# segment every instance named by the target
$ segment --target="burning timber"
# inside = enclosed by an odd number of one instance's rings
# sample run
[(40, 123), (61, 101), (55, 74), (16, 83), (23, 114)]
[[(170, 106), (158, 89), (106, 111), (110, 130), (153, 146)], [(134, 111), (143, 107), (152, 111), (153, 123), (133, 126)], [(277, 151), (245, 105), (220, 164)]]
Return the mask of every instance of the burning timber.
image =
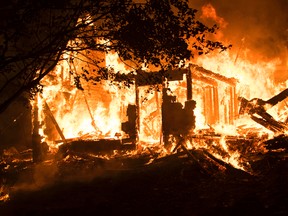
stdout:
[[(71, 138), (66, 138), (62, 129), (44, 97), (44, 111), (50, 122), (50, 133), (54, 130), (54, 137), (60, 137), (58, 140), (54, 138), (53, 142), (60, 145), (58, 152), (65, 156), (72, 152), (77, 152), (101, 155), (112, 155), (116, 152), (136, 151), (140, 148), (148, 149), (153, 156), (153, 149), (160, 144), (173, 153), (177, 151), (185, 151), (189, 156), (187, 149), (195, 149), (204, 148), (209, 149), (211, 154), (215, 154), (219, 157), (225, 157), (228, 163), (232, 161), (231, 151), (235, 153), (244, 149), (250, 149), (269, 138), (265, 135), (259, 138), (255, 128), (253, 135), (245, 133), (233, 136), (225, 136), (215, 132), (214, 124), (232, 125), (237, 120), (239, 116), (248, 113), (251, 119), (274, 132), (284, 132), (287, 128), (287, 123), (276, 121), (271, 115), (266, 112), (267, 105), (273, 106), (287, 98), (287, 89), (267, 101), (256, 99), (249, 101), (237, 95), (236, 91), (237, 79), (229, 78), (191, 63), (188, 68), (181, 68), (173, 70), (150, 72), (140, 70), (135, 74), (122, 74), (118, 73), (107, 76), (115, 82), (132, 81), (135, 86), (135, 97), (134, 104), (129, 103), (125, 108), (121, 108), (126, 120), (121, 122), (121, 131), (116, 132), (113, 137), (107, 137), (102, 132), (95, 119), (91, 99), (87, 98), (87, 93), (83, 92), (84, 103), (94, 132)], [(41, 127), (36, 117), (34, 121), (33, 143), (37, 143), (34, 148), (35, 152), (34, 161), (40, 161), (41, 155), (45, 154), (47, 147), (42, 141), (38, 132)], [(201, 92), (202, 111), (205, 119), (205, 124), (209, 125), (210, 129), (196, 130), (197, 121), (195, 111), (198, 106), (195, 99)], [(142, 92), (145, 87), (157, 86), (158, 91), (153, 92), (154, 97), (146, 98), (146, 106), (153, 106), (152, 110), (145, 110)], [(75, 98), (82, 94), (76, 93), (73, 97), (64, 92), (72, 110), (75, 105)], [(155, 144), (148, 146), (142, 136), (153, 138)], [(38, 109), (36, 105), (34, 110), (37, 117)], [(225, 93), (225, 100), (219, 96)], [(177, 82), (177, 88), (172, 84)], [(72, 89), (66, 85), (65, 89)]]
[(277, 121), (268, 113), (267, 114), (267, 109), (268, 109), (274, 106), (278, 103), (284, 100), (288, 97), (288, 89), (286, 89), (281, 92), (270, 99), (266, 101), (263, 100), (258, 98), (255, 98), (249, 101), (247, 99), (240, 97), (239, 99), (241, 103), (240, 106), (240, 114), (248, 113), (250, 115), (251, 119), (265, 127), (270, 130), (274, 132), (278, 132), (282, 133), (286, 131), (288, 128), (287, 124), (288, 120), (288, 116), (285, 122), (281, 122)]
[[(166, 186), (177, 179), (176, 183), (170, 189), (174, 196), (175, 188), (179, 189), (184, 182), (182, 194), (195, 193), (190, 191), (192, 182), (197, 182), (197, 192), (202, 188), (206, 194), (211, 193), (210, 189), (204, 190), (212, 183), (208, 181), (200, 187), (202, 181), (212, 177), (216, 188), (226, 188), (234, 184), (245, 190), (250, 187), (256, 192), (254, 185), (259, 185), (258, 176), (268, 179), (271, 172), (283, 172), (288, 157), (287, 144), (288, 139), (284, 132), (287, 127), (287, 121), (282, 122), (267, 118), (267, 104), (273, 106), (287, 98), (287, 89), (266, 101), (259, 99), (249, 101), (237, 95), (236, 90), (237, 80), (233, 78), (228, 78), (196, 65), (191, 65), (187, 68), (175, 70), (152, 72), (139, 71), (137, 75), (120, 75), (114, 79), (118, 81), (129, 78), (135, 80), (135, 103), (126, 105), (126, 109), (119, 108), (125, 115), (125, 120), (121, 122), (121, 132), (115, 133), (113, 137), (108, 137), (102, 131), (93, 113), (93, 106), (88, 94), (79, 92), (74, 95), (63, 92), (71, 110), (75, 108), (77, 96), (84, 99), (84, 107), (95, 134), (84, 133), (76, 137), (68, 137), (55, 114), (53, 108), (45, 97), (42, 98), (46, 121), (50, 121), (49, 131), (54, 143), (59, 145), (57, 160), (48, 153), (47, 144), (39, 133), (44, 124), (38, 118), (39, 108), (36, 101), (34, 106), (33, 155), (34, 163), (27, 159), (31, 152), (20, 153), (13, 150), (5, 152), (1, 164), (1, 178), (8, 182), (13, 179), (14, 173), (25, 173), (25, 181), (29, 181), (29, 174), (32, 182), (38, 184), (36, 177), (32, 173), (39, 166), (50, 171), (46, 180), (52, 182), (50, 172), (54, 166), (58, 170), (52, 173), (58, 183), (67, 185), (73, 178), (86, 176), (89, 181), (100, 174), (109, 180), (104, 182), (111, 182), (120, 176), (125, 180), (116, 185), (113, 192), (117, 191), (131, 188), (131, 182), (136, 185), (138, 191), (140, 187), (136, 183), (147, 185), (154, 178), (153, 189), (156, 181), (160, 183), (153, 192), (165, 187), (159, 197), (168, 192)], [(250, 129), (238, 126), (238, 135), (225, 135), (216, 130), (216, 124), (233, 124), (240, 116), (248, 114), (251, 119), (263, 117), (266, 122), (256, 121), (260, 125), (270, 129), (276, 136), (272, 139), (265, 133), (261, 133), (255, 128)], [(209, 128), (199, 130), (195, 129), (197, 124), (196, 111), (197, 107), (196, 96), (198, 92), (202, 92), (202, 105), (205, 121)], [(156, 105), (147, 113), (141, 95), (143, 88), (158, 84), (160, 92), (156, 92), (146, 100), (147, 106)], [(9, 190), (2, 187), (0, 192), (0, 201), (9, 200)], [(154, 138), (157, 142), (148, 145), (146, 140), (141, 140), (143, 134)], [(223, 87), (228, 100), (223, 100), (220, 96)], [(100, 180), (96, 187), (101, 188), (104, 183)], [(130, 176), (134, 180), (126, 182), (126, 176)], [(265, 191), (271, 187), (270, 181), (268, 186), (263, 186)], [(177, 83), (178, 90), (173, 87), (173, 82)], [(121, 193), (121, 200), (127, 191)], [(266, 191), (260, 201), (267, 196)], [(160, 119), (161, 125), (155, 123)], [(219, 181), (224, 187), (219, 187)], [(273, 194), (275, 185), (273, 189), (269, 193)], [(223, 189), (220, 192), (223, 199)], [(263, 193), (258, 191), (254, 194)], [(234, 203), (233, 199), (228, 201)]]
[[(152, 135), (156, 133), (157, 128), (153, 125), (153, 121), (160, 115), (162, 124), (159, 139), (163, 136), (163, 142), (165, 146), (170, 146), (169, 142), (170, 137), (186, 136), (190, 132), (195, 129), (195, 119), (194, 110), (196, 106), (196, 102), (192, 98), (193, 91), (192, 84), (192, 79), (208, 84), (204, 91), (205, 97), (205, 116), (207, 116), (207, 123), (212, 124), (219, 121), (219, 107), (217, 86), (218, 88), (218, 82), (223, 82), (228, 85), (231, 98), (230, 103), (226, 106), (231, 109), (225, 113), (225, 122), (233, 122), (234, 117), (237, 113), (236, 104), (237, 106), (235, 91), (236, 80), (232, 78), (227, 78), (223, 76), (195, 65), (191, 65), (187, 68), (183, 69), (153, 72), (138, 71), (137, 75), (130, 75), (116, 74), (113, 81), (120, 82), (124, 79), (133, 79), (136, 87), (135, 92), (135, 104), (129, 104), (126, 111), (127, 121), (122, 123), (121, 129), (129, 138), (120, 139), (116, 142), (126, 145), (130, 143), (133, 147), (139, 140), (139, 133), (141, 128), (140, 119), (141, 118), (139, 88), (147, 86), (160, 85), (162, 94), (162, 103), (156, 98), (157, 108), (155, 111), (148, 113), (141, 122), (144, 126), (144, 132)], [(45, 112), (50, 119), (62, 141), (65, 144), (72, 143), (77, 143), (85, 138), (80, 137), (71, 139), (66, 139), (62, 131), (48, 104), (44, 98)], [(173, 95), (168, 83), (172, 81), (182, 81), (186, 75), (186, 97), (184, 102), (184, 106), (178, 101), (177, 96)], [(97, 132), (99, 132), (92, 114), (90, 106), (84, 93), (85, 103), (91, 119), (91, 123)], [(100, 143), (102, 139), (98, 137), (95, 143)], [(36, 119), (35, 125), (36, 131), (38, 126)], [(154, 95), (158, 98), (158, 92)], [(120, 148), (116, 147), (115, 150)], [(182, 88), (185, 89), (184, 85)]]

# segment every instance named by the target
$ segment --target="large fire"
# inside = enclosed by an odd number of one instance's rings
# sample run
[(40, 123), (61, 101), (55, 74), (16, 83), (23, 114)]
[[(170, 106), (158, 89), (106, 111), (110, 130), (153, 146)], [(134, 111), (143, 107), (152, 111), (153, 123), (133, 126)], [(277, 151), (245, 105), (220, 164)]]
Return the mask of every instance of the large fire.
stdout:
[[(127, 111), (129, 104), (136, 105), (137, 122), (136, 127), (137, 133), (135, 140), (138, 150), (157, 147), (157, 151), (167, 154), (175, 152), (179, 142), (188, 149), (206, 149), (217, 158), (222, 160), (237, 168), (245, 170), (250, 169), (241, 154), (240, 147), (235, 146), (234, 139), (245, 139), (253, 134), (255, 141), (254, 150), (265, 151), (262, 147), (257, 145), (259, 140), (263, 137), (273, 136), (274, 132), (252, 120), (248, 114), (239, 115), (240, 103), (237, 97), (242, 97), (250, 100), (257, 98), (268, 100), (288, 87), (288, 83), (276, 84), (273, 80), (273, 75), (280, 60), (276, 59), (271, 61), (253, 63), (245, 59), (245, 51), (242, 47), (243, 56), (238, 53), (226, 52), (218, 54), (210, 54), (199, 57), (192, 62), (187, 62), (185, 68), (192, 73), (192, 99), (197, 103), (193, 111), (195, 116), (195, 128), (185, 135), (185, 142), (179, 141), (180, 138), (172, 139), (172, 146), (167, 147), (163, 138), (162, 112), (161, 108), (164, 95), (163, 91), (168, 89), (167, 97), (176, 96), (175, 100), (184, 106), (187, 96), (188, 74), (184, 73), (181, 79), (158, 85), (158, 91), (149, 89), (149, 85), (127, 87), (121, 84), (117, 86), (111, 84), (111, 79), (103, 80), (96, 85), (82, 82), (83, 90), (79, 90), (74, 87), (74, 81), (70, 72), (79, 73), (87, 66), (84, 62), (75, 60), (71, 63), (69, 54), (63, 58), (68, 61), (62, 61), (50, 75), (45, 78), (42, 83), (44, 86), (43, 93), (39, 94), (37, 100), (37, 106), (39, 110), (38, 117), (41, 123), (40, 132), (43, 141), (47, 142), (51, 149), (71, 140), (122, 140), (132, 135), (122, 130), (122, 123), (127, 121)], [(127, 75), (130, 71), (125, 64), (121, 62), (116, 53), (109, 53), (104, 55), (106, 66)], [(266, 111), (277, 121), (284, 122), (286, 115), (282, 113), (288, 108), (284, 100)], [(228, 25), (223, 18), (218, 17), (215, 10), (210, 4), (203, 8), (203, 17), (212, 18), (224, 28)]]

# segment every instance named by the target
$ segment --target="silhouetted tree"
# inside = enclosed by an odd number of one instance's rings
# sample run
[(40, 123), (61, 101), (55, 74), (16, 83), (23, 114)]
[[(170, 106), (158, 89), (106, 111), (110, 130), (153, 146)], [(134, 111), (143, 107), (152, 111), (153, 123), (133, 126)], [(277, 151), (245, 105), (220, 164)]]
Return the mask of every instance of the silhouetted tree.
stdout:
[[(90, 56), (91, 52), (98, 51), (102, 52), (115, 51), (123, 61), (130, 62), (136, 69), (143, 63), (165, 69), (169, 67), (177, 67), (184, 60), (192, 58), (197, 54), (204, 54), (215, 49), (224, 50), (228, 48), (221, 43), (207, 39), (206, 34), (213, 34), (218, 26), (207, 27), (195, 18), (196, 10), (188, 7), (188, 0), (137, 0), (63, 0), (59, 1), (53, 0), (49, 1), (41, 0), (16, 0), (1, 4), (0, 15), (0, 112), (4, 111), (18, 96), (27, 91), (32, 94), (42, 89), (39, 83), (61, 60), (67, 60), (67, 55), (62, 55), (69, 53), (69, 62), (76, 58), (84, 60), (95, 66), (93, 71), (82, 70), (86, 73), (96, 73), (100, 71), (105, 72), (100, 59), (96, 59)], [(75, 81), (79, 80), (79, 74), (75, 74)]]

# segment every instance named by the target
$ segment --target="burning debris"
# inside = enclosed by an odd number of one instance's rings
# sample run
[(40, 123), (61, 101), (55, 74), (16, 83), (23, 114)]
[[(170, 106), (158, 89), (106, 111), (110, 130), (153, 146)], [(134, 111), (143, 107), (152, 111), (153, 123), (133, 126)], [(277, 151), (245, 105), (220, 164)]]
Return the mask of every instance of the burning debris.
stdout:
[[(192, 164), (197, 172), (210, 176), (231, 172), (237, 172), (244, 176), (255, 176), (270, 169), (267, 164), (277, 164), (279, 160), (285, 159), (287, 151), (287, 104), (285, 100), (288, 96), (288, 90), (278, 89), (279, 93), (272, 97), (266, 91), (263, 98), (271, 98), (265, 101), (258, 91), (260, 83), (255, 84), (257, 95), (251, 85), (260, 74), (253, 75), (249, 68), (237, 57), (232, 65), (228, 65), (229, 70), (222, 71), (214, 67), (223, 62), (232, 62), (218, 58), (198, 58), (197, 63), (191, 63), (181, 68), (155, 71), (143, 70), (128, 72), (125, 67), (119, 63), (117, 55), (113, 54), (93, 53), (104, 60), (107, 66), (114, 69), (99, 77), (85, 77), (100, 81), (95, 86), (88, 82), (81, 83), (78, 79), (76, 84), (81, 90), (76, 88), (71, 72), (75, 74), (86, 69), (87, 65), (77, 59), (64, 61), (42, 81), (43, 91), (37, 95), (31, 105), (33, 117), (32, 146), (33, 150), (25, 154), (25, 160), (20, 154), (4, 155), (1, 163), (3, 179), (10, 179), (14, 172), (31, 172), (40, 164), (45, 164), (45, 168), (57, 167), (52, 173), (58, 181), (64, 181), (74, 175), (93, 172), (91, 178), (105, 170), (124, 170), (143, 169), (150, 166), (160, 166), (164, 163), (180, 163), (185, 167)], [(8, 185), (2, 183), (0, 201), (9, 199)], [(46, 172), (44, 177), (40, 175), (40, 179), (51, 178)], [(257, 71), (266, 69), (256, 64)], [(266, 80), (261, 80), (266, 87), (270, 83)], [(269, 62), (267, 69), (273, 69), (273, 64)], [(249, 99), (251, 95), (256, 95), (255, 99)], [(283, 107), (274, 111), (279, 104)], [(31, 179), (38, 184), (37, 180)]]
[[(249, 114), (250, 118), (275, 133), (284, 133), (287, 128), (287, 123), (276, 121), (267, 111), (267, 105), (273, 106), (287, 98), (287, 89), (266, 101), (259, 99), (253, 99), (249, 101), (237, 94), (237, 86), (238, 80), (232, 77), (227, 77), (191, 63), (186, 67), (172, 70), (151, 72), (139, 70), (135, 73), (116, 73), (109, 75), (97, 86), (86, 85), (83, 92), (72, 87), (70, 75), (65, 75), (65, 65), (56, 71), (50, 80), (54, 80), (52, 86), (48, 78), (45, 82), (49, 82), (50, 86), (46, 93), (39, 97), (34, 106), (34, 138), (37, 148), (36, 155), (43, 160), (48, 148), (55, 149), (62, 158), (72, 154), (92, 154), (98, 157), (106, 157), (111, 159), (120, 155), (131, 157), (138, 155), (148, 155), (149, 161), (165, 156), (181, 152), (185, 154), (198, 165), (199, 158), (192, 152), (199, 151), (219, 165), (219, 160), (236, 168), (251, 172), (250, 159), (252, 154), (265, 153), (265, 141), (269, 140), (267, 131), (258, 133), (256, 127), (250, 130), (236, 123), (245, 113)], [(114, 88), (109, 85), (111, 81), (120, 83), (124, 81), (130, 80), (131, 88)], [(218, 129), (219, 125), (237, 128), (237, 133), (226, 135)], [(75, 126), (71, 134), (66, 132)], [(35, 156), (33, 161), (41, 161)], [(73, 65), (75, 70), (80, 66)], [(60, 73), (60, 80), (56, 81)], [(58, 104), (52, 100), (58, 100)], [(208, 128), (203, 127), (205, 124)]]
[(287, 123), (287, 119), (283, 122), (276, 121), (268, 112), (267, 114), (267, 109), (268, 109), (280, 102), (284, 100), (288, 97), (288, 89), (286, 89), (281, 92), (270, 99), (266, 101), (263, 100), (258, 98), (253, 99), (249, 101), (247, 99), (243, 98), (240, 97), (241, 104), (240, 107), (240, 114), (248, 113), (250, 115), (251, 119), (267, 128), (272, 131), (274, 132), (278, 132), (283, 133), (288, 129)]
[[(136, 12), (131, 19), (133, 26), (119, 25), (124, 35), (116, 33), (117, 38), (132, 39), (131, 45), (141, 45), (140, 54), (141, 59), (145, 56), (145, 62), (134, 71), (128, 71), (128, 65), (122, 64), (116, 53), (102, 52), (107, 44), (114, 45), (112, 40), (89, 40), (78, 43), (78, 40), (68, 42), (69, 50), (59, 54), (60, 62), (40, 83), (44, 87), (31, 102), (28, 113), (32, 114), (32, 134), (29, 145), (32, 143), (32, 149), (22, 151), (13, 147), (2, 150), (0, 164), (0, 213), (5, 214), (5, 208), (19, 214), (36, 215), (43, 211), (52, 216), (58, 210), (65, 215), (70, 213), (82, 215), (91, 210), (99, 214), (110, 215), (108, 206), (112, 205), (119, 215), (129, 214), (138, 215), (156, 214), (161, 215), (205, 215), (218, 214), (217, 208), (221, 208), (222, 214), (232, 214), (251, 215), (266, 213), (280, 214), (287, 211), (287, 157), (288, 105), (286, 99), (288, 95), (287, 83), (277, 86), (270, 79), (275, 70), (275, 61), (256, 63), (252, 65), (241, 59), (246, 41), (244, 37), (235, 58), (231, 60), (229, 52), (220, 56), (207, 54), (206, 50), (188, 41), (187, 45), (196, 48), (196, 52), (200, 55), (191, 62), (181, 62), (181, 67), (152, 71), (148, 60), (142, 47), (151, 46), (152, 53), (156, 51), (166, 62), (171, 46), (173, 53), (180, 54), (175, 61), (186, 58), (179, 43), (170, 43), (170, 39), (177, 38), (173, 28), (164, 25), (163, 30), (153, 27), (153, 32), (159, 34), (160, 39), (166, 39), (164, 45), (156, 46), (144, 37), (146, 29), (138, 26), (140, 12), (142, 1), (135, 6)], [(224, 30), (228, 24), (223, 18), (218, 16), (212, 5), (202, 6), (202, 19), (213, 19)], [(207, 48), (212, 50), (222, 43), (211, 43), (214, 37), (218, 40), (224, 36), (220, 30), (208, 40)], [(193, 36), (195, 40), (201, 43), (207, 40), (203, 37)], [(86, 50), (85, 43), (99, 51)], [(94, 18), (89, 16), (77, 29)], [(96, 27), (101, 23), (90, 23), (88, 29)], [(125, 54), (125, 43), (120, 42), (121, 48)], [(136, 27), (138, 37), (131, 37)], [(64, 47), (57, 45), (57, 52)], [(183, 14), (179, 11), (178, 15), (183, 19)], [(167, 37), (162, 33), (169, 30)], [(169, 44), (168, 53), (164, 47)], [(185, 5), (179, 4), (185, 11)], [(154, 212), (160, 207), (162, 211)], [(151, 21), (157, 16), (153, 14)], [(208, 31), (214, 32), (214, 27)]]
[[(147, 168), (161, 170), (165, 164), (181, 166), (180, 178), (188, 178), (187, 170), (205, 176), (213, 176), (227, 182), (225, 174), (232, 173), (243, 181), (252, 181), (250, 178), (267, 174), (272, 168), (277, 170), (281, 160), (285, 162), (287, 155), (287, 115), (285, 120), (279, 118), (275, 115), (268, 112), (272, 109), (281, 104), (285, 114), (287, 107), (285, 100), (288, 96), (286, 89), (267, 100), (257, 98), (249, 100), (241, 96), (237, 90), (239, 79), (222, 75), (194, 64), (185, 67), (173, 70), (151, 72), (139, 71), (137, 73), (115, 74), (113, 82), (118, 82), (129, 79), (133, 85), (128, 88), (115, 88), (110, 85), (111, 79), (104, 80), (97, 86), (86, 85), (84, 90), (78, 90), (73, 87), (70, 77), (65, 75), (63, 67), (44, 82), (49, 84), (47, 91), (37, 97), (33, 104), (33, 150), (25, 153), (20, 153), (12, 149), (5, 154), (1, 163), (3, 177), (0, 192), (0, 201), (5, 202), (10, 199), (8, 182), (14, 172), (29, 174), (38, 169), (37, 165), (41, 165), (47, 171), (38, 173), (24, 181), (28, 182), (32, 180), (38, 189), (45, 183), (64, 182), (76, 179), (83, 181), (83, 176), (90, 181), (98, 175), (110, 175), (106, 173), (132, 172), (133, 169), (142, 172)], [(17, 187), (17, 191), (32, 187), (24, 184)], [(256, 123), (248, 125), (247, 117)], [(241, 118), (245, 118), (244, 125)]]

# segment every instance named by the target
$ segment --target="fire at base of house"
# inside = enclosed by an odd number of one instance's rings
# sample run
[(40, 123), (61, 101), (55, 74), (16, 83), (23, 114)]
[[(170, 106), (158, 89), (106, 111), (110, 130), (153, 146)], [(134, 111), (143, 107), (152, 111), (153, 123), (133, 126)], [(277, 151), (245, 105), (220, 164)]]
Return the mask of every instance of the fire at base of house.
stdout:
[[(270, 139), (268, 133), (282, 133), (286, 130), (287, 122), (278, 121), (265, 111), (269, 110), (264, 104), (276, 105), (287, 98), (287, 89), (272, 98), (264, 103), (259, 102), (264, 101), (258, 98), (259, 104), (254, 100), (249, 101), (236, 94), (237, 79), (224, 76), (191, 63), (188, 67), (172, 70), (151, 72), (139, 71), (135, 74), (116, 74), (114, 78), (118, 83), (124, 78), (133, 80), (134, 87), (129, 89), (113, 89), (103, 81), (101, 86), (92, 87), (88, 85), (84, 92), (67, 86), (67, 81), (63, 80), (63, 76), (56, 96), (58, 103), (65, 101), (64, 105), (61, 105), (61, 110), (57, 109), (57, 103), (51, 103), (51, 94), (48, 102), (43, 94), (34, 105), (34, 127), (36, 135), (43, 131), (43, 136), (49, 144), (50, 148), (56, 145), (60, 146), (58, 152), (64, 156), (72, 152), (84, 152), (96, 155), (107, 155), (111, 158), (116, 152), (121, 154), (128, 151), (132, 154), (139, 154), (139, 149), (147, 149), (152, 152), (156, 147), (166, 154), (174, 153), (179, 150), (187, 152), (191, 149), (205, 148), (216, 157), (238, 168), (247, 170), (247, 161), (243, 160), (240, 152), (249, 149), (254, 152), (263, 152), (265, 148), (264, 141)], [(269, 130), (264, 132), (258, 133), (256, 128), (237, 126), (237, 134), (228, 136), (216, 129), (220, 125), (233, 125), (246, 113), (248, 117)], [(64, 121), (72, 117), (78, 127), (85, 118), (84, 129), (90, 128), (85, 133), (81, 132), (70, 137), (67, 131), (73, 127), (72, 123), (63, 127)], [(199, 129), (199, 122), (204, 122), (209, 128)], [(70, 115), (75, 111), (80, 115)], [(41, 110), (45, 117), (38, 114)], [(41, 125), (38, 121), (37, 117), (41, 118)], [(109, 124), (102, 125), (108, 119)], [(40, 147), (41, 140), (36, 140)], [(260, 120), (259, 115), (265, 120)]]

